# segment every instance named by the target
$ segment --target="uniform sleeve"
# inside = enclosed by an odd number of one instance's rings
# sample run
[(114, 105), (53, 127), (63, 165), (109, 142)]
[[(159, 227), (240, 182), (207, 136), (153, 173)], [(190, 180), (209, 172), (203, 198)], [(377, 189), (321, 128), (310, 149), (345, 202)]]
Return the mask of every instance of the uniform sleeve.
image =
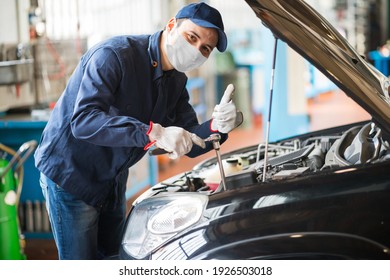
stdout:
[(115, 99), (115, 94), (123, 76), (122, 69), (120, 61), (114, 51), (108, 48), (100, 48), (84, 63), (83, 75), (74, 108), (74, 112), (71, 121), (72, 134), (78, 139), (86, 141), (97, 145), (115, 147), (144, 147), (149, 140), (146, 133), (150, 125), (145, 124), (134, 118), (126, 116), (122, 116), (110, 113), (110, 109)]

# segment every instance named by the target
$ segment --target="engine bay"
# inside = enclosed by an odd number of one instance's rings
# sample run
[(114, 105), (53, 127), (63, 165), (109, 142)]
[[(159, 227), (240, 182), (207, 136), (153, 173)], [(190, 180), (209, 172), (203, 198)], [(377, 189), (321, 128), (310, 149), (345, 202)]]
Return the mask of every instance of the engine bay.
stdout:
[[(372, 122), (354, 126), (340, 132), (327, 135), (315, 136), (310, 136), (303, 138), (292, 138), (269, 144), (268, 149), (267, 160), (265, 160), (265, 144), (244, 148), (222, 155), (222, 164), (224, 172), (226, 189), (236, 189), (243, 186), (280, 180), (284, 180), (313, 173), (339, 169), (348, 166), (363, 164), (370, 164), (390, 160), (390, 146), (388, 140), (383, 137), (381, 129)], [(213, 193), (222, 191), (221, 182), (221, 172), (216, 158), (211, 158), (196, 165), (191, 171), (183, 173), (168, 179), (152, 187), (152, 191), (171, 191), (176, 192), (180, 191)]]

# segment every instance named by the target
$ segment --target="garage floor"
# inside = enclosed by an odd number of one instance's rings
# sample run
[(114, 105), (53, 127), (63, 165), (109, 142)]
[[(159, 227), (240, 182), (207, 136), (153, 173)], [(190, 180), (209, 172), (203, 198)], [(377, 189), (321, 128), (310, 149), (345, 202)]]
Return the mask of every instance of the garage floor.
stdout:
[[(333, 125), (344, 124), (369, 119), (369, 115), (366, 113), (357, 105), (343, 94), (336, 92), (329, 92), (310, 100), (308, 104), (308, 110), (311, 122), (311, 130), (315, 130), (324, 128)], [(230, 134), (229, 138), (221, 147), (221, 152), (227, 152), (233, 149), (250, 145), (255, 144), (264, 139), (263, 132), (261, 125), (261, 117), (255, 117), (253, 123), (253, 127), (248, 129), (237, 129)], [(188, 170), (197, 163), (204, 159), (215, 156), (214, 150), (206, 154), (194, 159), (184, 157), (174, 161), (169, 160), (163, 156), (159, 158), (159, 180), (163, 180), (181, 172)], [(50, 260), (58, 258), (56, 248), (53, 240), (29, 239), (26, 242), (25, 252), (29, 260)], [(132, 205), (130, 200), (127, 205)]]

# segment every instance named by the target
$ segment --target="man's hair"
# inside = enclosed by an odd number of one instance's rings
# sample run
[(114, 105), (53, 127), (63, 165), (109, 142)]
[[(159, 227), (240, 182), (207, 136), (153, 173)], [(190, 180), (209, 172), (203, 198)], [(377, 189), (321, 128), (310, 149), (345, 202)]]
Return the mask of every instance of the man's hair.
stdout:
[(176, 19), (177, 24), (178, 28), (184, 21), (188, 20), (188, 18), (179, 18), (181, 19)]

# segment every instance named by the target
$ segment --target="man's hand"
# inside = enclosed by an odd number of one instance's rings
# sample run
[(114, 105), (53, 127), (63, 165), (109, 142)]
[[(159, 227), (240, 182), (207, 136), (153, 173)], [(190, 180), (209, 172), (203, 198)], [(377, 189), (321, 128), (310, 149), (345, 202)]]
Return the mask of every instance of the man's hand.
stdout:
[(147, 134), (152, 142), (159, 148), (164, 150), (168, 152), (171, 159), (175, 159), (188, 153), (192, 148), (194, 143), (195, 144), (203, 148), (206, 146), (204, 140), (193, 133), (187, 131), (182, 128), (173, 126), (164, 128), (160, 124), (152, 123), (151, 121), (149, 130)]
[(215, 131), (218, 131), (222, 133), (228, 133), (242, 123), (243, 119), (242, 113), (237, 111), (236, 106), (233, 101), (232, 98), (234, 90), (234, 86), (231, 84), (229, 84), (226, 89), (222, 98), (220, 104), (216, 105), (212, 114), (212, 118), (211, 129)]
[(228, 133), (236, 127), (235, 125), (236, 121), (237, 113), (236, 107), (233, 101), (228, 102), (230, 103), (216, 105), (212, 114), (212, 129), (218, 131), (222, 133)]

